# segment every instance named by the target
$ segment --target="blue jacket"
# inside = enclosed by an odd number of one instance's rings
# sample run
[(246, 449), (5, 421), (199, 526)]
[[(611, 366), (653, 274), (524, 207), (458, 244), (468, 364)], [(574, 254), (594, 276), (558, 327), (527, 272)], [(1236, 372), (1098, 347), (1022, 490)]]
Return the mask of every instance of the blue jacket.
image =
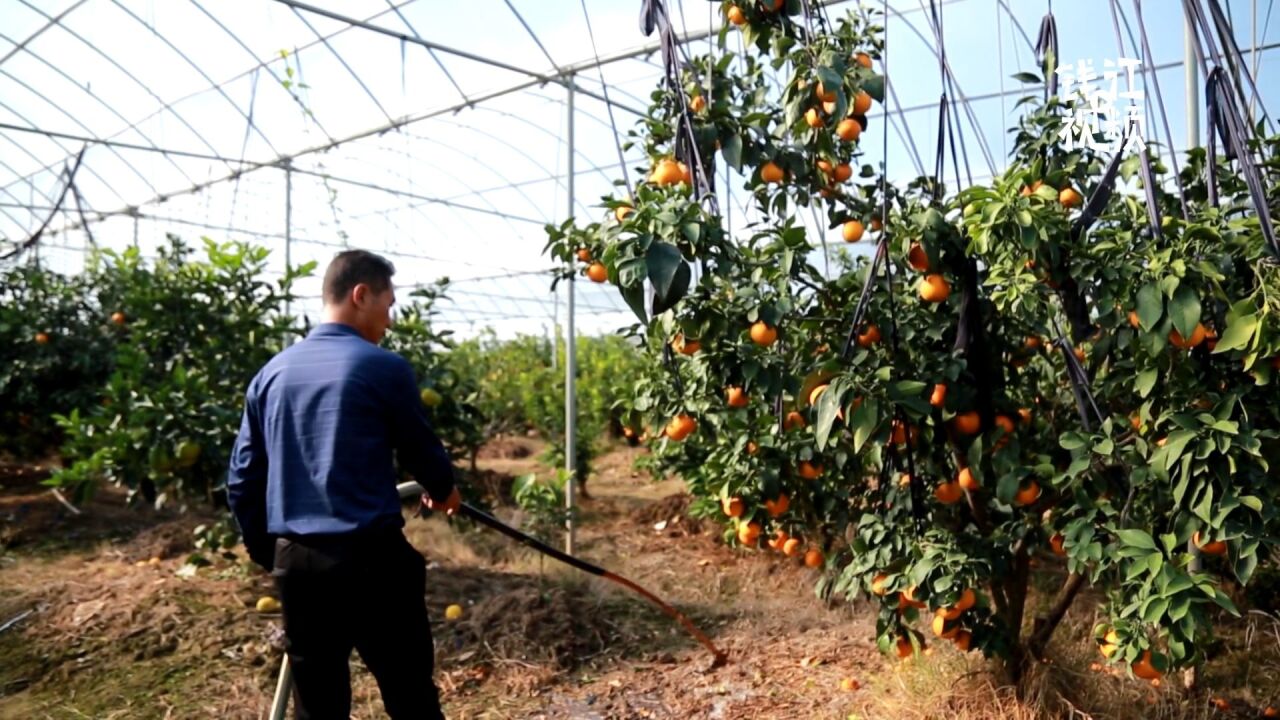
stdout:
[(444, 500), (454, 487), (453, 464), (425, 414), (412, 367), (406, 360), (363, 339), (353, 327), (338, 323), (318, 324), (305, 339), (276, 355), (256, 375), (247, 389), (241, 428), (231, 456), (227, 484), (228, 501), (254, 561), (271, 568), (275, 536), (349, 533), (374, 528), (404, 526), (392, 455), (435, 499)]

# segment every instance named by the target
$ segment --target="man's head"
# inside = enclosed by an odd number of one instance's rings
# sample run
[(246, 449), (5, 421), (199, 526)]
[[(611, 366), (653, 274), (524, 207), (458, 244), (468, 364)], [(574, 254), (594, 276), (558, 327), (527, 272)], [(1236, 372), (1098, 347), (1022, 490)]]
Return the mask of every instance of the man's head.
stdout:
[(390, 310), (395, 301), (394, 288), (391, 279), (395, 271), (394, 266), (381, 256), (362, 250), (348, 250), (336, 254), (326, 270), (323, 282), (325, 321), (346, 324), (356, 329), (362, 337), (372, 343), (379, 343), (391, 323)]

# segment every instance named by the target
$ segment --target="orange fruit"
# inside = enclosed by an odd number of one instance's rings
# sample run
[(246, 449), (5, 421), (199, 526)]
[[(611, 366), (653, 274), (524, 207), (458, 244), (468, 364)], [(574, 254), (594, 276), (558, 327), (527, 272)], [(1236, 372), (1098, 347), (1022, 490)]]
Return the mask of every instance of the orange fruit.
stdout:
[(619, 222), (623, 222), (628, 216), (634, 212), (634, 207), (623, 205), (615, 208), (614, 213), (615, 219)]
[(887, 586), (888, 582), (887, 574), (879, 573), (873, 579), (871, 585), (871, 592), (878, 596), (883, 596), (887, 594), (888, 590)]
[(963, 497), (963, 491), (959, 483), (953, 481), (939, 484), (934, 491), (935, 498), (944, 504), (954, 504), (960, 501)]
[(1280, 710), (1272, 706), (1269, 706), (1263, 710), (1263, 717), (1268, 718), (1273, 718), (1280, 717)]
[(1220, 697), (1214, 697), (1211, 701), (1215, 708), (1220, 711), (1225, 712), (1230, 711), (1230, 703), (1227, 699)]
[(905, 636), (900, 636), (896, 643), (896, 654), (901, 659), (907, 658), (913, 655), (914, 649), (911, 640)]
[(700, 350), (700, 342), (696, 340), (686, 339), (682, 333), (678, 333), (671, 342), (672, 349), (681, 354), (686, 355), (692, 355), (696, 353)]
[(1163, 673), (1156, 669), (1152, 663), (1152, 654), (1150, 650), (1144, 650), (1142, 657), (1132, 665), (1134, 675), (1142, 679), (1149, 680), (1156, 680), (1162, 677)]
[(724, 514), (732, 518), (741, 517), (745, 509), (745, 505), (743, 501), (740, 497), (728, 497), (722, 499), (721, 503)]
[(912, 243), (908, 255), (908, 264), (914, 269), (920, 272), (927, 272), (929, 269), (929, 262), (927, 253), (919, 243)]
[(788, 534), (785, 530), (777, 529), (774, 537), (767, 541), (768, 546), (772, 549), (782, 551), (784, 545), (789, 538)]
[(847, 118), (840, 121), (836, 127), (836, 135), (843, 141), (850, 142), (857, 141), (862, 131), (861, 125), (857, 121)]
[(807, 423), (805, 421), (803, 416), (798, 411), (791, 411), (784, 417), (784, 430), (790, 430), (801, 429), (805, 427)]
[(767, 12), (778, 12), (785, 6), (785, 0), (773, 0), (771, 8), (769, 2), (765, 0), (764, 5)]
[(760, 525), (755, 522), (750, 522), (738, 526), (737, 536), (740, 543), (747, 546), (754, 546), (757, 544), (761, 530)]
[(829, 115), (833, 115), (835, 112), (837, 107), (837, 103), (833, 101), (824, 101), (822, 104), (822, 109), (825, 114)]
[(811, 128), (817, 129), (823, 127), (824, 121), (818, 109), (816, 108), (811, 108), (806, 111), (804, 116), (806, 124)]
[(871, 228), (873, 232), (880, 232), (883, 228), (883, 224), (882, 220), (878, 217), (873, 217), (871, 221)]
[(823, 566), (824, 562), (824, 558), (822, 552), (817, 549), (809, 549), (804, 556), (804, 563), (807, 568), (819, 568)]
[(928, 274), (920, 282), (918, 286), (918, 291), (922, 300), (932, 303), (940, 303), (944, 301), (949, 297), (951, 290), (950, 285), (946, 278), (939, 274)]
[(1132, 328), (1139, 329), (1140, 321), (1138, 314), (1135, 312), (1137, 311), (1130, 310), (1127, 314), (1128, 321)]
[(576, 257), (582, 262), (591, 262), (591, 254), (588, 248), (581, 248), (577, 250)]
[(1220, 540), (1206, 543), (1202, 542), (1202, 537), (1200, 532), (1196, 531), (1193, 536), (1193, 543), (1203, 554), (1210, 555), (1224, 555), (1227, 551), (1227, 546), (1226, 542)]
[(1177, 330), (1170, 331), (1169, 342), (1180, 349), (1191, 349), (1197, 346), (1203, 342), (1207, 335), (1207, 331), (1204, 325), (1198, 323), (1190, 338), (1183, 338)]
[(592, 262), (587, 269), (587, 275), (594, 283), (605, 283), (608, 277), (608, 272), (604, 265), (598, 262)]
[(1059, 534), (1055, 534), (1050, 539), (1050, 545), (1053, 553), (1058, 556), (1065, 556), (1066, 553), (1064, 545), (1065, 539), (1063, 535)]
[(1024, 347), (1026, 350), (1034, 352), (1042, 348), (1043, 342), (1039, 336), (1031, 335), (1026, 338), (1024, 342)]
[(1062, 205), (1067, 208), (1077, 208), (1082, 204), (1083, 198), (1080, 193), (1070, 187), (1061, 190), (1059, 194), (1059, 200)]
[(739, 6), (733, 5), (728, 8), (726, 15), (727, 19), (733, 24), (737, 26), (743, 26), (747, 21), (745, 15)]
[(1026, 425), (1030, 425), (1033, 418), (1033, 414), (1031, 408), (1019, 408), (1018, 413), (1022, 424)]
[(832, 174), (833, 170), (832, 164), (826, 160), (817, 160), (816, 165), (817, 169), (825, 176), (829, 176)]
[(798, 474), (802, 479), (813, 480), (821, 476), (822, 472), (822, 466), (814, 464), (808, 461), (801, 461), (798, 466)]
[(120, 311), (115, 311), (110, 317), (111, 323), (118, 325), (124, 325), (126, 321), (126, 318), (124, 313)]
[(837, 99), (837, 92), (833, 91), (827, 91), (824, 86), (823, 82), (819, 80), (816, 87), (816, 96), (823, 102), (835, 102)]
[(970, 632), (966, 630), (960, 630), (952, 639), (956, 648), (963, 652), (967, 652), (970, 650), (972, 637)]
[(995, 419), (995, 424), (1004, 431), (1004, 435), (1000, 439), (996, 441), (996, 447), (999, 448), (1006, 446), (1014, 432), (1015, 428), (1015, 424), (1008, 416), (1002, 415), (997, 415)]
[(858, 52), (855, 56), (855, 61), (864, 68), (870, 69), (872, 66), (872, 60), (870, 56), (864, 52)]
[(909, 487), (911, 483), (912, 477), (909, 473), (901, 473), (899, 480), (899, 487)]
[(816, 404), (823, 393), (828, 388), (829, 384), (822, 384), (814, 387), (809, 393), (808, 400), (810, 406), (816, 405)]
[(652, 183), (658, 185), (670, 185), (678, 183), (682, 181), (684, 177), (684, 172), (681, 168), (679, 163), (671, 159), (667, 158), (659, 161), (653, 170), (649, 178)]
[(846, 163), (842, 163), (834, 167), (833, 177), (836, 182), (847, 182), (852, 176), (853, 171), (850, 165)]
[(742, 408), (747, 406), (748, 402), (748, 398), (744, 390), (738, 386), (729, 386), (726, 390), (726, 402), (729, 407), (734, 408)]
[(919, 609), (925, 608), (926, 604), (917, 600), (913, 596), (914, 586), (906, 591), (899, 593), (899, 599), (898, 610), (904, 610), (911, 607)]
[(50, 343), (50, 337), (47, 333), (43, 332), (37, 332), (34, 337), (34, 341), (38, 344), (43, 345)]
[(978, 433), (981, 428), (981, 419), (979, 414), (975, 410), (957, 414), (953, 421), (955, 430), (962, 435), (973, 435)]
[(666, 427), (665, 431), (667, 436), (675, 441), (681, 441), (693, 432), (696, 427), (696, 422), (693, 418), (686, 414), (680, 414), (673, 418)]
[(862, 223), (857, 220), (852, 220), (844, 223), (842, 227), (842, 235), (845, 242), (852, 243), (858, 242), (863, 236), (865, 231)]
[(1041, 489), (1038, 484), (1034, 480), (1029, 482), (1026, 486), (1020, 488), (1016, 494), (1014, 500), (1015, 504), (1021, 506), (1029, 505), (1035, 502), (1039, 497), (1041, 493)]
[(748, 441), (745, 447), (746, 451), (749, 455), (753, 455), (757, 453), (759, 448), (757, 444), (753, 441)]
[(978, 490), (980, 485), (972, 473), (970, 468), (966, 467), (960, 470), (957, 476), (956, 484), (960, 487), (971, 492)]
[(784, 177), (784, 173), (780, 166), (772, 161), (764, 163), (761, 169), (761, 178), (764, 182), (774, 184), (782, 182)]
[(761, 320), (753, 323), (750, 329), (750, 337), (755, 344), (765, 347), (771, 346), (777, 340), (777, 330)]
[(1084, 350), (1080, 347), (1075, 347), (1073, 350), (1073, 354), (1077, 359), (1082, 364), (1086, 362), (1087, 356)]
[(891, 442), (898, 445), (906, 444), (909, 435), (913, 446), (917, 436), (917, 432), (915, 428), (911, 427), (909, 433), (904, 425), (900, 421), (895, 419), (892, 424), (891, 429)]
[(853, 114), (858, 115), (865, 115), (872, 105), (872, 98), (866, 91), (859, 91), (855, 96), (853, 102)]
[(858, 345), (864, 348), (868, 348), (881, 341), (882, 337), (877, 325), (871, 323), (865, 331), (857, 336), (857, 341)]
[(940, 408), (944, 406), (947, 390), (947, 385), (938, 382), (933, 389), (930, 398), (930, 404), (934, 407)]
[(976, 603), (976, 594), (972, 589), (966, 588), (961, 594), (953, 609), (963, 612), (973, 607)]
[(1099, 650), (1104, 657), (1109, 658), (1113, 656), (1118, 649), (1119, 642), (1119, 638), (1114, 630), (1109, 630), (1104, 637), (1103, 641), (1099, 645)]
[(705, 99), (701, 94), (693, 97), (690, 103), (690, 108), (693, 113), (701, 113), (706, 107), (707, 103)]
[(840, 684), (840, 689), (844, 691), (850, 692), (858, 690), (860, 687), (860, 683), (855, 679), (846, 677), (841, 679)]
[(789, 496), (781, 492), (776, 500), (765, 500), (764, 505), (771, 518), (776, 518), (785, 513), (789, 507)]
[(681, 173), (681, 177), (680, 182), (691, 186), (693, 182), (690, 168), (684, 162), (678, 162), (677, 165)]
[(788, 557), (797, 557), (800, 553), (802, 543), (800, 539), (794, 537), (784, 541), (782, 549), (783, 553)]
[(944, 639), (953, 639), (958, 633), (960, 629), (958, 626), (952, 624), (945, 615), (945, 611), (939, 610), (935, 615), (931, 624), (932, 630), (935, 636)]

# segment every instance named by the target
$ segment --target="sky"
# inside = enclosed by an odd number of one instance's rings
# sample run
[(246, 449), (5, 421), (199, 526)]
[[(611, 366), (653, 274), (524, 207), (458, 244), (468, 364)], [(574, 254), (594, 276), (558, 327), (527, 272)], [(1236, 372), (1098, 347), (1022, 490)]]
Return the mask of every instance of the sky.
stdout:
[[(639, 0), (407, 0), (312, 0), (306, 4), (437, 44), (435, 51), (276, 0), (0, 0), (0, 237), (20, 241), (51, 217), (39, 254), (41, 262), (68, 273), (81, 269), (90, 243), (119, 249), (135, 242), (148, 254), (167, 234), (251, 241), (272, 248), (271, 271), (278, 274), (286, 262), (325, 261), (342, 247), (361, 247), (384, 253), (398, 265), (397, 284), (409, 286), (447, 276), (454, 281), (438, 322), (464, 337), (490, 326), (501, 336), (548, 333), (565, 315), (564, 291), (550, 292), (544, 223), (604, 217), (598, 202), (621, 176), (614, 125), (625, 135), (659, 78), (658, 56), (650, 54), (591, 68), (589, 61), (649, 45), (638, 24)], [(1049, 4), (1036, 0), (984, 0), (943, 0), (945, 53), (979, 126), (963, 125), (976, 181), (1002, 168), (1020, 84), (1009, 76), (1035, 66), (1030, 48)], [(940, 86), (936, 46), (921, 0), (893, 0), (888, 28), (890, 81), (924, 167), (932, 167)], [(1142, 8), (1174, 139), (1186, 146), (1183, 23), (1178, 0), (1146, 0)], [(1097, 67), (1119, 57), (1107, 0), (1079, 0), (1054, 6), (1063, 62), (1090, 61)], [(600, 334), (634, 322), (614, 288), (576, 282), (577, 331)], [(904, 132), (888, 128), (874, 113), (863, 162), (885, 163), (891, 178), (904, 181), (918, 174)], [(1226, 2), (1242, 48), (1280, 44), (1280, 21), (1268, 0)], [(71, 198), (59, 214), (51, 211), (64, 183), (60, 173), (85, 144), (79, 138), (104, 139), (141, 148), (89, 145), (76, 181), (89, 222), (86, 234)], [(719, 25), (718, 2), (671, 0), (677, 31), (697, 32)], [(572, 210), (568, 190), (568, 89), (540, 81), (564, 67), (582, 67), (574, 100)], [(1263, 104), (1274, 114), (1280, 88), (1280, 55), (1269, 49), (1256, 58)], [(720, 199), (736, 229), (751, 217), (740, 177)], [(300, 284), (298, 310), (316, 319), (320, 273)], [(840, 246), (838, 235), (810, 224), (812, 237)], [(644, 159), (634, 150), (625, 157), (633, 180)], [(615, 106), (612, 121), (600, 98), (603, 81)], [(858, 8), (851, 0), (828, 8), (832, 16)], [(1147, 134), (1155, 135), (1157, 116), (1147, 115)], [(295, 154), (287, 173), (275, 161)], [(1131, 24), (1134, 0), (1121, 0)], [(978, 147), (979, 132), (989, 150), (990, 163)], [(739, 48), (739, 35), (729, 32), (729, 49)], [(690, 50), (705, 53), (710, 45), (701, 39)]]

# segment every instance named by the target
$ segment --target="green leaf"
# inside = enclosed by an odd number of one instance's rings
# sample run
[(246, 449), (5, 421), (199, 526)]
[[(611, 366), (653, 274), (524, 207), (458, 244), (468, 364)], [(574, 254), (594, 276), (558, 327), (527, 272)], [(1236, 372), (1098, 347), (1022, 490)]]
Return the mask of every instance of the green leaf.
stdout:
[(883, 75), (877, 75), (862, 83), (862, 89), (867, 93), (878, 103), (883, 104), (885, 95), (885, 80)]
[(1082, 448), (1089, 444), (1090, 440), (1088, 436), (1078, 432), (1066, 432), (1061, 435), (1059, 439), (1059, 444), (1062, 448), (1070, 451)]
[(1159, 370), (1155, 367), (1139, 373), (1135, 383), (1135, 389), (1141, 398), (1147, 398), (1159, 377)]
[(1150, 330), (1158, 323), (1163, 313), (1163, 297), (1158, 286), (1154, 284), (1147, 284), (1139, 290), (1137, 300), (1137, 311), (1139, 318), (1140, 327), (1145, 330)]
[(865, 402), (855, 411), (850, 419), (850, 424), (853, 432), (854, 452), (861, 452), (862, 448), (874, 431), (879, 419), (878, 402), (873, 399)]
[(1153, 551), (1158, 549), (1152, 536), (1144, 530), (1136, 529), (1120, 529), (1115, 532), (1117, 536), (1125, 545), (1129, 546)]
[(1169, 608), (1171, 601), (1167, 598), (1159, 598), (1153, 600), (1147, 607), (1142, 615), (1144, 621), (1148, 623), (1156, 623), (1165, 615)]
[(721, 139), (721, 153), (727, 165), (737, 171), (741, 171), (742, 167), (742, 160), (743, 142), (741, 136), (736, 133), (732, 133)]
[(1029, 84), (1043, 84), (1043, 81), (1040, 76), (1034, 73), (1024, 71), (1013, 74), (1011, 77), (1024, 83)]
[(1199, 295), (1192, 288), (1185, 284), (1180, 284), (1170, 300), (1169, 306), (1171, 319), (1176, 330), (1185, 338), (1190, 338), (1201, 318), (1201, 303)]
[[(654, 313), (659, 313), (673, 306), (683, 295), (688, 288), (690, 273), (677, 247), (667, 242), (656, 242), (649, 247), (645, 257), (648, 277), (654, 290), (655, 301)], [(680, 269), (685, 271), (682, 277)]]
[(1240, 615), (1239, 611), (1229, 597), (1219, 589), (1213, 588), (1213, 601), (1236, 617)]
[(1241, 317), (1232, 317), (1228, 319), (1228, 324), (1217, 345), (1212, 352), (1218, 354), (1234, 350), (1243, 350), (1247, 347), (1258, 327), (1259, 321), (1257, 315), (1251, 314)]
[(642, 323), (647, 324), (648, 320), (646, 312), (644, 297), (644, 287), (642, 283), (637, 282), (630, 285), (620, 286), (620, 292), (624, 300), (640, 321)]
[(1245, 555), (1243, 553), (1235, 559), (1234, 568), (1234, 573), (1241, 584), (1247, 584), (1255, 571), (1258, 563), (1258, 557), (1256, 552)]
[(1240, 504), (1256, 512), (1261, 512), (1263, 507), (1263, 503), (1258, 497), (1249, 495), (1239, 497)]

